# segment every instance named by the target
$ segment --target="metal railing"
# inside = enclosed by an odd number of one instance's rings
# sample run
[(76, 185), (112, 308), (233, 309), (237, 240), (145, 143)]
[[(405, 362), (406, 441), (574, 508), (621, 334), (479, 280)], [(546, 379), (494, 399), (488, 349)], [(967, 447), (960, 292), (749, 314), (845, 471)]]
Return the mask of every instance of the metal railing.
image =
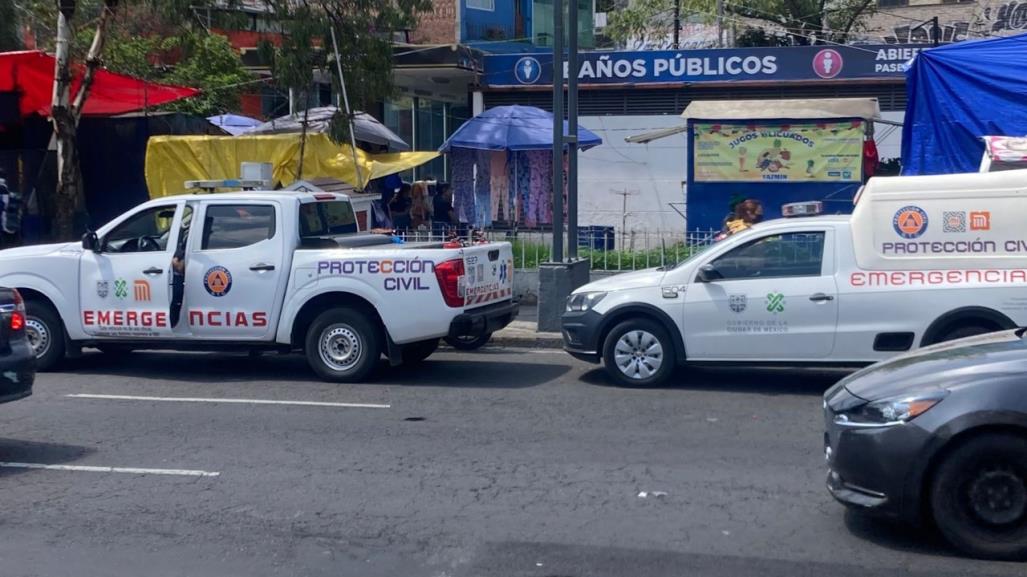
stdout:
[[(608, 271), (628, 271), (674, 265), (712, 244), (719, 230), (670, 231), (655, 231), (642, 229), (616, 230), (612, 227), (584, 227), (578, 230), (578, 257), (590, 259), (591, 270)], [(540, 263), (548, 262), (551, 258), (552, 232), (543, 230), (487, 230), (481, 231), (490, 241), (506, 241), (512, 244), (515, 269), (536, 269)], [(404, 231), (400, 233), (407, 242), (438, 242), (446, 239), (446, 233), (426, 229)]]

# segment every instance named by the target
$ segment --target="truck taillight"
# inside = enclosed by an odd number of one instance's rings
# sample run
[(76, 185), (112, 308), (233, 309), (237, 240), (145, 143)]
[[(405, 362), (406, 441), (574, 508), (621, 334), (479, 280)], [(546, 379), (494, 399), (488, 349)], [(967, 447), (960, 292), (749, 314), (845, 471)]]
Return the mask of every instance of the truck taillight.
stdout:
[(13, 297), (15, 305), (15, 310), (12, 312), (10, 324), (10, 329), (13, 331), (22, 331), (25, 327), (25, 307), (23, 298), (15, 288), (13, 291)]
[(435, 272), (445, 303), (450, 307), (462, 307), (464, 304), (464, 296), (461, 287), (462, 279), (465, 273), (463, 258), (445, 261), (435, 266)]

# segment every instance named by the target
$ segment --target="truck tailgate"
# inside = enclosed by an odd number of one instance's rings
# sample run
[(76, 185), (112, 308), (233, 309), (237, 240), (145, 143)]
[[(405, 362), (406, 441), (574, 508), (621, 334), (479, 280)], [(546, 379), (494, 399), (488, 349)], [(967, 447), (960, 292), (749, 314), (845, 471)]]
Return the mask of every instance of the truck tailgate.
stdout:
[(512, 298), (513, 290), (513, 270), (512, 247), (508, 242), (469, 246), (464, 249), (463, 254), (465, 271), (464, 282), (466, 308), (473, 308)]

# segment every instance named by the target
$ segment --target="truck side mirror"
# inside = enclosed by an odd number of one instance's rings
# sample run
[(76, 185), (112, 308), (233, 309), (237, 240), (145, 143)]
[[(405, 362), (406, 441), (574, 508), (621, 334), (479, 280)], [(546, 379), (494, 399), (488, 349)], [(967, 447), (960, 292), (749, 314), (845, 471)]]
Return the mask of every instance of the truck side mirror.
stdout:
[(99, 252), (99, 241), (97, 236), (95, 232), (91, 231), (87, 231), (82, 237), (82, 246), (84, 250), (95, 252)]
[(719, 272), (713, 264), (706, 264), (699, 268), (697, 275), (697, 281), (705, 283), (714, 282), (718, 280), (723, 279), (723, 275)]

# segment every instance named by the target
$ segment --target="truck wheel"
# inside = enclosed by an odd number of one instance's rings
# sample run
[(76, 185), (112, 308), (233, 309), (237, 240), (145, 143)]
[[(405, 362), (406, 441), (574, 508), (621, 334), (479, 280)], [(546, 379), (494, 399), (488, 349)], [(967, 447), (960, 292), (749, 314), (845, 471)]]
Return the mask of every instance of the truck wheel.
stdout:
[(37, 371), (47, 371), (57, 366), (63, 359), (65, 355), (65, 342), (63, 325), (59, 315), (49, 304), (35, 300), (29, 300), (26, 304), (26, 335), (37, 359)]
[(949, 330), (938, 339), (938, 343), (956, 340), (988, 333), (994, 330), (985, 326), (976, 324), (968, 324), (955, 327)]
[(402, 345), (402, 359), (404, 364), (413, 364), (421, 362), (425, 360), (436, 351), (439, 345), (439, 339), (436, 338)]
[(1005, 434), (992, 433), (977, 436), (957, 447), (938, 467), (931, 481), (930, 504), (936, 525), (947, 540), (961, 551), (976, 557), (1005, 560), (1019, 560), (1027, 558), (1027, 438)]
[(360, 382), (372, 372), (381, 356), (381, 342), (379, 328), (361, 312), (348, 308), (334, 308), (321, 313), (309, 327), (305, 342), (305, 351), (309, 365), (322, 379), (337, 382)]
[(651, 320), (643, 318), (623, 322), (614, 327), (607, 335), (603, 348), (603, 360), (610, 375), (622, 385), (637, 387), (642, 387), (658, 385), (665, 381), (673, 371), (675, 364), (671, 340), (662, 326)]
[(485, 333), (477, 336), (464, 335), (466, 336), (452, 337), (448, 336), (444, 338), (445, 342), (454, 348), (465, 351), (471, 351), (480, 349), (488, 343), (493, 333)]

